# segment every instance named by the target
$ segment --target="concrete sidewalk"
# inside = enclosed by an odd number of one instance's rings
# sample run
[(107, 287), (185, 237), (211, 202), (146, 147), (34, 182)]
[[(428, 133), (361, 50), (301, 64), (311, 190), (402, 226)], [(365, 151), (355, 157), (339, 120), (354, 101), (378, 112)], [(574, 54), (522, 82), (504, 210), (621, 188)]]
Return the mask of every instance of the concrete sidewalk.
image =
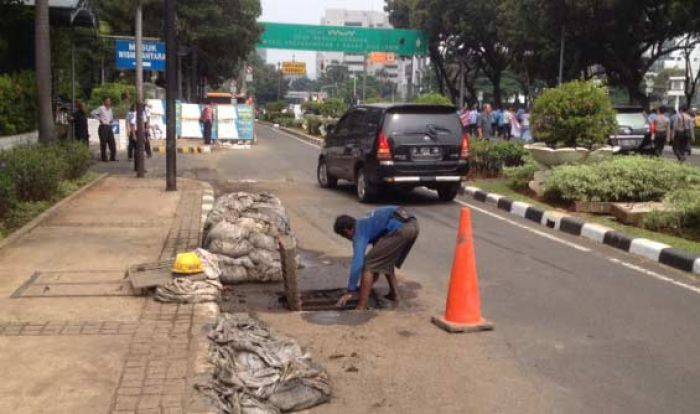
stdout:
[(180, 180), (178, 192), (165, 193), (163, 181), (112, 176), (101, 181), (59, 208), (37, 227), (0, 251), (0, 382), (0, 412), (27, 413), (108, 413), (112, 412), (167, 413), (192, 412), (189, 406), (197, 343), (198, 330), (207, 308), (203, 306), (158, 304), (149, 297), (134, 297), (124, 277), (128, 265), (158, 261), (197, 246), (200, 237), (202, 198), (207, 187), (196, 181)]

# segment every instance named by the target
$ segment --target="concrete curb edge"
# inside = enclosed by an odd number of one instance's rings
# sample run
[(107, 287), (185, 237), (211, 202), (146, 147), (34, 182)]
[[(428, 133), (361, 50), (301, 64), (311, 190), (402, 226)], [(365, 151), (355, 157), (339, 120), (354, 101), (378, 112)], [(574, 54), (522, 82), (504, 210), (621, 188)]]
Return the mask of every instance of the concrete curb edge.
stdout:
[(323, 145), (324, 141), (323, 139), (312, 136), (292, 129), (284, 127), (279, 127), (280, 130), (287, 133), (313, 144), (319, 145)]
[(499, 209), (528, 220), (571, 235), (583, 237), (598, 243), (604, 244), (657, 262), (679, 270), (700, 275), (700, 256), (694, 255), (686, 251), (674, 248), (668, 245), (644, 238), (633, 238), (597, 223), (585, 222), (577, 218), (558, 211), (540, 209), (527, 203), (511, 200), (504, 196), (494, 193), (488, 193), (477, 187), (465, 186), (463, 192), (478, 201), (495, 205)]
[(101, 173), (98, 177), (93, 180), (58, 202), (40, 214), (28, 223), (13, 232), (4, 239), (0, 241), (0, 250), (14, 242), (21, 237), (29, 233), (47, 219), (54, 214), (57, 210), (100, 182), (104, 180), (110, 174), (106, 173)]

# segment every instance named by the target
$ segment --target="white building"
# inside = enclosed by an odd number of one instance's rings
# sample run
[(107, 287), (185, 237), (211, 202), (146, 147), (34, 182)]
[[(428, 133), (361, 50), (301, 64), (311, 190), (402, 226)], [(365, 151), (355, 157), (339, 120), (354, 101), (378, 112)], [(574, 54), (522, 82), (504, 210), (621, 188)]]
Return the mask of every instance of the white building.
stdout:
[[(318, 52), (316, 61), (317, 71), (319, 75), (332, 66), (346, 66), (351, 76), (358, 76), (364, 72), (366, 63), (368, 74), (382, 77), (399, 85), (400, 94), (405, 88), (408, 82), (406, 74), (406, 65), (400, 58), (388, 59), (381, 63), (371, 63), (369, 57), (362, 54), (354, 54), (338, 52)], [(387, 14), (383, 12), (339, 9), (326, 9), (325, 14), (321, 21), (321, 25), (334, 26), (380, 28), (393, 28), (389, 22)]]

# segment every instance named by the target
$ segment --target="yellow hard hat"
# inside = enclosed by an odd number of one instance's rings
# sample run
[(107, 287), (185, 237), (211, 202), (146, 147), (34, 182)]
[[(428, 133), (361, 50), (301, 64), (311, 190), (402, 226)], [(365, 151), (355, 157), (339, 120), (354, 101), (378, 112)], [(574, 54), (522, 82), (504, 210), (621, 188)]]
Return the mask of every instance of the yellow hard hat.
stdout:
[(200, 273), (204, 271), (201, 259), (199, 257), (195, 252), (189, 252), (185, 253), (178, 254), (174, 263), (172, 271), (179, 274), (193, 274)]

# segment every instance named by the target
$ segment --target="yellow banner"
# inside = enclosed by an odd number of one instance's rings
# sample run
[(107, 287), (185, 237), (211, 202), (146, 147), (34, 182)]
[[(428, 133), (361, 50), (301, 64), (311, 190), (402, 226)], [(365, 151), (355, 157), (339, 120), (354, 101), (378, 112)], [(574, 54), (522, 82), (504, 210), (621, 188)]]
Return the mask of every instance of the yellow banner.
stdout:
[(282, 62), (282, 73), (286, 75), (307, 75), (306, 63), (304, 62)]

